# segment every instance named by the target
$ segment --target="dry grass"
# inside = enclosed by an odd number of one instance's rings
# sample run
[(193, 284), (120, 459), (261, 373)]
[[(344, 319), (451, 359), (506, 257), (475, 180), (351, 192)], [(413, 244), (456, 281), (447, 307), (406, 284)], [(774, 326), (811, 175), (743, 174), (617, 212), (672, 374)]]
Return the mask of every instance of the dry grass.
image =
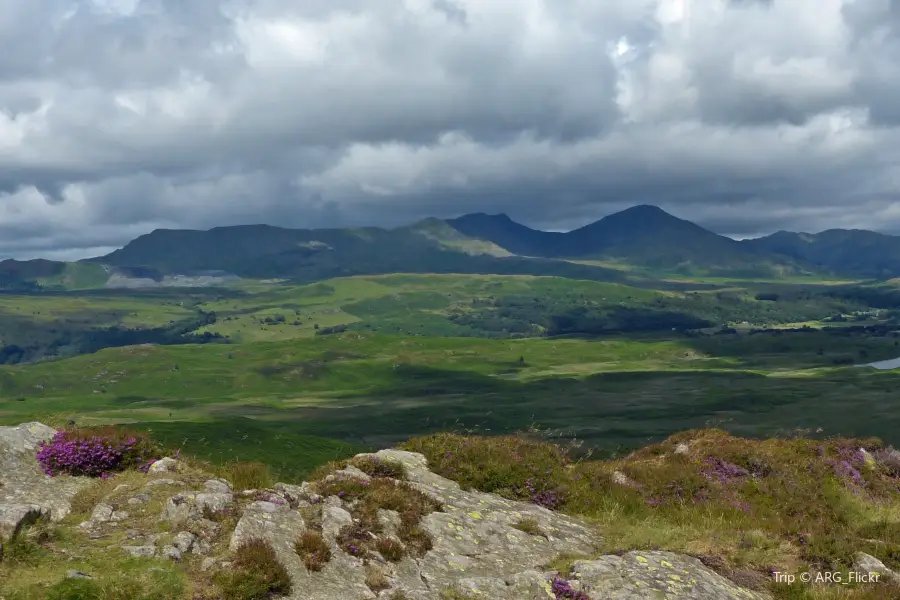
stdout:
[(392, 562), (399, 562), (405, 556), (406, 552), (405, 546), (400, 542), (392, 538), (380, 537), (375, 542), (375, 548), (381, 555), (385, 559)]
[(538, 520), (533, 517), (523, 517), (515, 522), (512, 526), (513, 527), (530, 535), (539, 536), (546, 535), (540, 527)]
[(367, 586), (371, 590), (376, 594), (380, 591), (390, 588), (391, 585), (389, 579), (381, 568), (375, 565), (370, 564), (365, 566), (365, 582)]
[(395, 461), (384, 460), (375, 455), (368, 454), (357, 456), (350, 460), (350, 464), (373, 477), (383, 477), (401, 480), (406, 479), (406, 470), (402, 463)]
[(288, 572), (278, 559), (274, 549), (266, 541), (259, 539), (251, 539), (241, 544), (235, 552), (230, 570), (219, 577), (217, 581), (222, 600), (264, 600), (271, 597), (290, 593), (292, 585)]
[(301, 558), (307, 569), (314, 572), (321, 571), (331, 558), (331, 552), (321, 533), (313, 530), (307, 530), (300, 534), (294, 544), (294, 550)]

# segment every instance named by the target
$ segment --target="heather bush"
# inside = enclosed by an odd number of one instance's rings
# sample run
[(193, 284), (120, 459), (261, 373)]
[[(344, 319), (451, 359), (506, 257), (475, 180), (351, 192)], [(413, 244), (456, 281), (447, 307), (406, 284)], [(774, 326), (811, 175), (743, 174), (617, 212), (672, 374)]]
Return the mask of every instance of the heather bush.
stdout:
[(589, 596), (582, 592), (575, 590), (567, 580), (557, 577), (552, 581), (551, 588), (556, 600), (590, 600)]
[(131, 469), (139, 469), (146, 470), (150, 463), (163, 455), (162, 449), (151, 441), (149, 434), (111, 427), (102, 428), (71, 428), (59, 430), (51, 440), (39, 444), (37, 452), (37, 460), (46, 474), (51, 476), (66, 475), (96, 477), (106, 478), (113, 473)]
[(405, 555), (406, 551), (402, 543), (390, 538), (378, 538), (375, 542), (376, 549), (384, 559), (393, 562), (399, 562)]
[(290, 593), (292, 585), (288, 572), (278, 559), (276, 552), (269, 543), (261, 539), (251, 539), (241, 544), (235, 552), (230, 572), (221, 574), (218, 581), (222, 600), (263, 600)]
[(405, 479), (406, 475), (404, 466), (399, 461), (384, 460), (374, 455), (364, 455), (353, 458), (349, 463), (364, 472), (373, 477), (383, 477), (397, 479)]

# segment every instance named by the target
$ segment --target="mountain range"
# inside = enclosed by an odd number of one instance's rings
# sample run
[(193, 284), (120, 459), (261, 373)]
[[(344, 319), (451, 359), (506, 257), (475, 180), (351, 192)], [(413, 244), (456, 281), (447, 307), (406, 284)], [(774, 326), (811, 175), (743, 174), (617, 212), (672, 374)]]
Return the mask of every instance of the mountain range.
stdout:
[(861, 230), (830, 230), (815, 234), (781, 231), (765, 237), (739, 241), (715, 233), (654, 206), (640, 204), (567, 233), (538, 231), (516, 222), (506, 215), (470, 214), (447, 220), (431, 218), (400, 228), (292, 229), (263, 225), (218, 227), (208, 230), (156, 230), (107, 255), (71, 263), (42, 260), (0, 262), (0, 288), (40, 287), (91, 287), (114, 276), (159, 281), (171, 276), (226, 273), (249, 278), (282, 278), (305, 282), (340, 276), (403, 272), (520, 274), (549, 275), (609, 281), (626, 281), (638, 274), (674, 274), (737, 277), (773, 277), (807, 275), (824, 275), (870, 279), (900, 277), (900, 237)]

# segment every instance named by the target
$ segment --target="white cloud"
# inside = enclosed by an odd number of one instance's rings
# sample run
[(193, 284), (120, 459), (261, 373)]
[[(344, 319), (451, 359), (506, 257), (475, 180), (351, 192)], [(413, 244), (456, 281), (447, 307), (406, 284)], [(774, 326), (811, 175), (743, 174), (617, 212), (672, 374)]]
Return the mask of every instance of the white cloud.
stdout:
[(505, 211), (538, 226), (577, 225), (632, 203), (651, 202), (736, 235), (793, 227), (801, 229), (862, 225), (900, 232), (900, 103), (900, 15), (889, 0), (610, 0), (604, 3), (587, 0), (239, 0), (0, 0), (0, 65), (0, 255), (72, 255), (122, 243), (157, 226), (204, 227), (255, 221), (291, 225), (396, 224), (426, 215), (449, 216), (470, 210)]

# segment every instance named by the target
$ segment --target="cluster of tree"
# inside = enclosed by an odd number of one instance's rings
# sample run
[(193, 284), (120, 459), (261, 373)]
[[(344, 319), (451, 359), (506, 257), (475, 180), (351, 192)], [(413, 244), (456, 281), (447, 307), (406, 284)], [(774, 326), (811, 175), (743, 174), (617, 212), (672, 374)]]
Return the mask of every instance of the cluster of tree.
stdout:
[(804, 290), (791, 294), (763, 290), (754, 296), (743, 292), (692, 293), (685, 296), (660, 296), (646, 300), (631, 297), (607, 301), (578, 294), (538, 297), (518, 295), (474, 299), (466, 309), (452, 312), (448, 319), (455, 325), (479, 331), (490, 337), (516, 337), (540, 335), (591, 334), (618, 332), (686, 331), (744, 321), (755, 324), (796, 322), (823, 318), (841, 311), (858, 309), (860, 305)]
[(201, 334), (193, 333), (199, 328), (217, 322), (215, 313), (200, 310), (194, 317), (161, 327), (140, 329), (127, 328), (120, 325), (101, 328), (85, 329), (60, 330), (50, 339), (25, 345), (11, 344), (0, 347), (0, 364), (15, 364), (25, 362), (31, 362), (47, 358), (70, 356), (98, 351), (105, 348), (117, 347), (150, 343), (162, 345), (219, 343), (227, 342), (227, 338), (217, 333), (205, 332)]
[(315, 335), (326, 335), (333, 334), (342, 333), (347, 330), (347, 325), (338, 325), (327, 327), (321, 328), (317, 325), (315, 325), (316, 332)]

